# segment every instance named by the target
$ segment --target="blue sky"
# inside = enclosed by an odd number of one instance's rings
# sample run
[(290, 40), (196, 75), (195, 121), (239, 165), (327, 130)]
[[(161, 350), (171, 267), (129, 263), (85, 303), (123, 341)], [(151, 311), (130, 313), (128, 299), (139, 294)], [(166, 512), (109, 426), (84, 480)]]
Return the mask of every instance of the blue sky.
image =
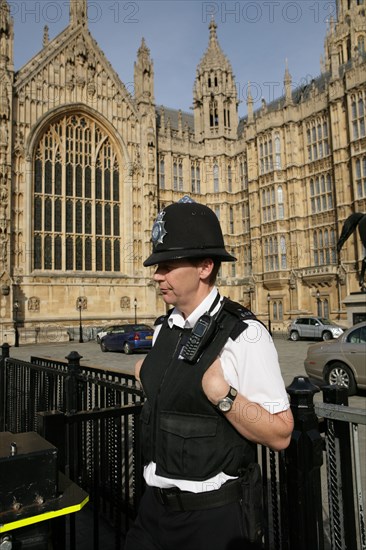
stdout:
[[(154, 61), (156, 104), (189, 112), (192, 104), (193, 87), (197, 66), (208, 44), (208, 25), (213, 15), (218, 26), (217, 32), (220, 44), (232, 65), (240, 100), (239, 115), (243, 116), (246, 112), (247, 83), (251, 82), (254, 107), (259, 108), (263, 96), (267, 102), (282, 95), (286, 58), (293, 81), (293, 86), (304, 84), (320, 74), (320, 56), (323, 55), (327, 21), (336, 15), (335, 0), (258, 0), (218, 2), (204, 2), (196, 0), (131, 0), (89, 0), (89, 29), (122, 80), (129, 89), (133, 90), (133, 65), (143, 36)], [(69, 17), (69, 0), (8, 0), (14, 21), (15, 39), (15, 65), (16, 71), (42, 48), (43, 28), (48, 24), (50, 40), (67, 26)]]

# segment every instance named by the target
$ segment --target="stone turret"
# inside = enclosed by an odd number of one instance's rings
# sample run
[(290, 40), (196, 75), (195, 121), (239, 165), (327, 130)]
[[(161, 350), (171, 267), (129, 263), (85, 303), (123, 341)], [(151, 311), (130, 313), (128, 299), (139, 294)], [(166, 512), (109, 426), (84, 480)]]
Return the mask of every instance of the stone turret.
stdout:
[(210, 35), (208, 47), (198, 66), (194, 88), (193, 106), (194, 110), (196, 141), (212, 138), (225, 137), (232, 139), (237, 138), (238, 116), (238, 100), (233, 71), (230, 63), (220, 47), (217, 36), (217, 25), (213, 19), (209, 26)]
[(331, 19), (328, 29), (325, 41), (325, 64), (326, 68), (331, 70), (333, 77), (338, 70), (338, 67), (365, 53), (366, 47), (366, 37), (365, 26), (366, 22), (365, 15), (365, 4), (359, 0), (337, 0), (337, 22)]
[(80, 25), (87, 26), (87, 0), (70, 0), (70, 25), (75, 26)]
[(6, 0), (0, 0), (0, 272), (8, 272), (9, 268), (10, 246), (11, 194), (11, 174), (12, 158), (11, 154), (12, 132), (12, 93), (14, 77), (13, 56), (13, 22), (10, 13), (9, 5)]

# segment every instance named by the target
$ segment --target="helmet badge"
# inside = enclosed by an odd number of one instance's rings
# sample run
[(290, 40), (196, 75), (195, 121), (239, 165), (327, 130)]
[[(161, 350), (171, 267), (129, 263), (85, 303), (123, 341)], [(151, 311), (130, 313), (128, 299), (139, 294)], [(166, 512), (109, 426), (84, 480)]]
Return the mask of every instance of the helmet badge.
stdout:
[(163, 243), (163, 240), (167, 232), (165, 229), (165, 223), (163, 220), (164, 215), (165, 217), (165, 212), (163, 209), (158, 215), (154, 223), (152, 230), (152, 240), (154, 247), (155, 245)]

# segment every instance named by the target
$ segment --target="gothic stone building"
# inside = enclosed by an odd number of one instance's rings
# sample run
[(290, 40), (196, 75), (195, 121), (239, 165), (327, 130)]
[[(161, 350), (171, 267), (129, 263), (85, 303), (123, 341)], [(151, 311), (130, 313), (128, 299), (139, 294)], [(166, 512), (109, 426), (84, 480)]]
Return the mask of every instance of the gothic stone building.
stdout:
[(220, 219), (228, 248), (238, 259), (238, 263), (222, 265), (219, 282), (221, 292), (250, 307), (266, 322), (270, 314), (273, 330), (284, 329), (296, 315), (321, 313), (334, 319), (345, 320), (344, 298), (358, 290), (357, 274), (364, 251), (358, 238), (352, 235), (338, 256), (335, 248), (344, 220), (353, 212), (366, 212), (366, 113), (365, 0), (337, 0), (337, 20), (329, 23), (320, 77), (294, 90), (287, 66), (284, 77), (284, 96), (254, 111), (249, 85), (246, 118), (238, 119), (238, 97), (231, 64), (220, 48), (215, 21), (210, 22), (208, 46), (197, 68), (193, 94), (193, 115), (155, 105), (153, 63), (143, 38), (134, 66), (134, 93), (128, 91), (87, 29), (86, 0), (70, 1), (70, 25), (51, 41), (45, 28), (42, 50), (16, 73), (13, 62), (13, 24), (7, 0), (0, 0), (0, 218), (1, 336), (12, 344), (14, 321), (19, 325), (21, 338), (31, 340), (40, 330), (61, 338), (65, 327), (78, 323), (81, 313), (85, 324), (100, 325), (108, 321), (151, 320), (165, 308), (151, 280), (152, 271), (141, 267), (150, 250), (150, 233), (154, 218), (162, 207), (187, 195), (210, 206)]

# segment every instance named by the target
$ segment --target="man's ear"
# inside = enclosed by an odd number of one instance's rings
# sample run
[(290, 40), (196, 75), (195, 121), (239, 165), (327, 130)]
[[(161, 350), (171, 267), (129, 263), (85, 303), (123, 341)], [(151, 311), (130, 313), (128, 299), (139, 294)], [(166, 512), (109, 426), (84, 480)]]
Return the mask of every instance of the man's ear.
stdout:
[(210, 258), (206, 258), (201, 261), (200, 265), (201, 271), (201, 278), (202, 280), (206, 280), (210, 278), (212, 271), (214, 267), (214, 263), (212, 259)]

